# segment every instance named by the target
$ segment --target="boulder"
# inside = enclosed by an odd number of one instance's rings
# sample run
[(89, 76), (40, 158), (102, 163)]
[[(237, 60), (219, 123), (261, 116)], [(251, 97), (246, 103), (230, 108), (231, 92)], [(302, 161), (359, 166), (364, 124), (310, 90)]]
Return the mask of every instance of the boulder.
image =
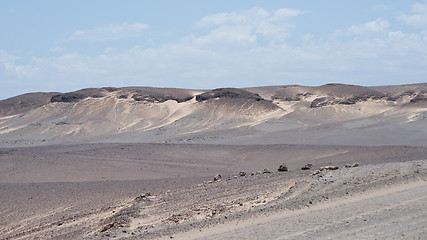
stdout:
[(310, 163), (308, 164), (307, 164), (300, 169), (304, 170), (308, 170), (312, 168), (312, 164)]
[(246, 176), (246, 172), (242, 171), (240, 171), (239, 174), (240, 177)]
[(215, 183), (216, 181), (220, 181), (221, 179), (221, 175), (218, 173), (214, 178)]
[(264, 174), (271, 173), (271, 171), (269, 169), (265, 168), (262, 173)]
[(279, 166), (278, 170), (279, 172), (288, 171), (287, 165), (284, 163), (283, 163)]

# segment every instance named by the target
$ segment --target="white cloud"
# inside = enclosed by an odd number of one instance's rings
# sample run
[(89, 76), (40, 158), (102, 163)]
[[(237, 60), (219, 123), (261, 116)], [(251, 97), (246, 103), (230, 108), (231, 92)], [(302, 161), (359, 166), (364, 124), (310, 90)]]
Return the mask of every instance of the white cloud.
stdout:
[(409, 25), (420, 28), (426, 28), (427, 26), (427, 3), (424, 4), (420, 3), (416, 3), (412, 5), (411, 10), (411, 14), (402, 14), (397, 18), (403, 21)]
[(19, 59), (19, 57), (8, 54), (6, 51), (0, 49), (0, 61), (1, 63), (14, 62)]
[(307, 11), (303, 11), (298, 9), (294, 9), (282, 8), (273, 12), (272, 16), (269, 19), (269, 20), (274, 21), (280, 21), (291, 17), (295, 17), (309, 12)]
[(244, 48), (255, 44), (257, 38), (255, 34), (253, 34), (253, 28), (250, 26), (222, 26), (213, 30), (207, 34), (203, 36), (199, 37), (190, 36), (181, 40), (185, 43), (191, 45), (191, 44), (202, 45), (206, 47), (218, 47), (222, 48), (226, 47), (231, 48)]
[(417, 13), (421, 13), (425, 14), (427, 11), (427, 3), (425, 4), (420, 3), (416, 2), (418, 3), (413, 4), (411, 7), (412, 12)]
[(388, 33), (388, 36), (392, 39), (401, 39), (405, 37), (406, 36), (403, 32), (399, 31), (395, 31), (395, 32), (392, 31)]
[(262, 8), (255, 7), (248, 10), (236, 11), (228, 13), (224, 13), (214, 14), (203, 17), (200, 21), (196, 23), (196, 26), (203, 27), (212, 27), (231, 24), (245, 24), (256, 25), (259, 21), (266, 22), (284, 21), (292, 17), (295, 17), (308, 12), (296, 9), (283, 8), (276, 10), (272, 11), (268, 11)]
[(386, 29), (391, 25), (388, 21), (381, 18), (377, 18), (375, 21), (371, 21), (364, 24), (357, 25), (353, 25), (348, 28), (348, 32), (357, 35), (368, 33), (373, 33), (382, 31)]
[(232, 13), (222, 13), (210, 15), (203, 17), (200, 21), (196, 23), (196, 26), (201, 27), (211, 27), (220, 26), (226, 24), (239, 24), (246, 23), (248, 20), (248, 16), (234, 12), (230, 12)]
[(269, 13), (265, 10), (261, 8), (253, 8), (248, 10), (236, 12), (214, 14), (203, 17), (200, 21), (196, 23), (196, 26), (201, 27), (216, 27), (226, 25), (235, 25), (239, 24), (240, 25), (244, 24), (249, 25), (253, 25), (257, 21), (261, 21), (269, 16)]
[(427, 31), (422, 31), (421, 34), (422, 37), (425, 42), (427, 42)]
[(113, 41), (131, 37), (139, 36), (143, 30), (149, 27), (147, 24), (141, 23), (127, 24), (129, 23), (123, 23), (121, 24), (115, 24), (117, 25), (111, 24), (107, 25), (99, 26), (93, 28), (77, 30), (66, 40), (69, 41), (75, 41), (79, 40), (84, 41), (93, 41), (97, 42), (104, 41)]
[(0, 50), (0, 74), (3, 72), (5, 76), (12, 77), (20, 79), (25, 79), (32, 78), (36, 72), (37, 66), (36, 66), (32, 64), (21, 64), (17, 63), (20, 59), (20, 57), (9, 54), (3, 50)]
[(65, 49), (63, 47), (55, 46), (57, 47), (53, 47), (49, 49), (50, 52), (55, 53), (60, 53), (64, 52)]
[(386, 36), (388, 32), (391, 25), (388, 21), (380, 17), (375, 20), (371, 21), (361, 24), (352, 25), (346, 29), (342, 29), (334, 31), (331, 35), (332, 39), (351, 38), (349, 39), (356, 38), (365, 38), (369, 39), (375, 36)]
[(196, 26), (201, 28), (214, 29), (207, 35), (203, 37), (200, 41), (206, 41), (206, 39), (211, 37), (211, 41), (217, 41), (222, 42), (222, 37), (226, 38), (225, 41), (229, 41), (231, 37), (239, 41), (243, 40), (251, 43), (259, 37), (263, 37), (271, 41), (282, 41), (286, 39), (293, 27), (293, 26), (289, 21), (290, 18), (306, 13), (307, 12), (296, 9), (290, 9), (284, 8), (273, 11), (268, 11), (262, 8), (255, 7), (248, 10), (235, 12), (214, 14), (206, 16), (196, 23)]

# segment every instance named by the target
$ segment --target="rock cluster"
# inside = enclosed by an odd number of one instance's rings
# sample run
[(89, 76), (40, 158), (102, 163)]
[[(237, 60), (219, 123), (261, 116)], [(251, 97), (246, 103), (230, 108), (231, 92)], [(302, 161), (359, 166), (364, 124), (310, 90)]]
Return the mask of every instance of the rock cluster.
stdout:
[[(311, 172), (311, 176), (317, 175), (318, 174), (323, 171), (328, 170), (337, 170), (340, 168), (337, 166), (322, 166), (324, 167), (320, 167), (317, 171), (316, 169), (312, 174)], [(349, 168), (358, 167), (359, 165), (358, 163), (355, 163), (351, 164), (345, 164), (344, 166), (345, 168)]]
[(324, 167), (320, 167), (317, 171), (316, 169), (311, 175), (312, 176), (316, 175), (322, 172), (322, 171), (329, 170), (337, 170), (340, 168), (337, 166), (322, 166)]
[(360, 165), (358, 163), (354, 163), (352, 164), (345, 164), (344, 167), (347, 168), (357, 167)]
[(327, 170), (337, 170), (340, 168), (337, 166), (323, 166), (325, 167), (320, 167), (319, 169), (320, 171)]

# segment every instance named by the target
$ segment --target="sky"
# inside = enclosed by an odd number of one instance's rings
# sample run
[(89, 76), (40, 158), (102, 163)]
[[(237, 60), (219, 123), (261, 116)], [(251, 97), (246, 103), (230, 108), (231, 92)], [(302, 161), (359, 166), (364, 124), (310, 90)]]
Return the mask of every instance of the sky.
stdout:
[(427, 0), (412, 1), (408, 0), (361, 0), (357, 1), (343, 0), (286, 0), (278, 1), (222, 0), (210, 1), (182, 0), (178, 1), (80, 0), (66, 1), (44, 0), (1, 0), (0, 5), (0, 100), (30, 92), (67, 92), (89, 87), (104, 87), (143, 86), (200, 89), (210, 89), (222, 87), (242, 87), (297, 84), (314, 86), (330, 83), (342, 83), (368, 86), (377, 85), (391, 85), (427, 82)]

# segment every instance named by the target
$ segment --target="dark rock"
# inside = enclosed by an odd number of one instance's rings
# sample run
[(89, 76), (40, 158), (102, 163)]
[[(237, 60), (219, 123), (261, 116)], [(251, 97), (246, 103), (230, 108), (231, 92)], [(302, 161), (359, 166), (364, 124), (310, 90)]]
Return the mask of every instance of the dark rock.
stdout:
[(316, 108), (326, 106), (331, 104), (331, 99), (326, 97), (320, 97), (322, 98), (317, 98), (311, 102), (310, 107), (311, 108)]
[(150, 93), (144, 93), (140, 92), (142, 93), (137, 93), (132, 96), (132, 98), (136, 101), (141, 101), (150, 102), (152, 103), (157, 102), (161, 103), (165, 102), (169, 100), (174, 100), (178, 102), (178, 103), (183, 102), (185, 102), (190, 100), (194, 97), (190, 96), (182, 97), (178, 97), (167, 95), (158, 94)]
[(409, 101), (411, 102), (409, 103), (414, 103), (427, 101), (427, 94), (419, 94), (417, 95)]
[(211, 91), (206, 92), (196, 96), (196, 100), (199, 102), (205, 101), (210, 99), (219, 98), (232, 98), (237, 99), (235, 98), (253, 99), (257, 101), (262, 101), (260, 100), (267, 101), (264, 99), (259, 95), (242, 89), (232, 88), (218, 88), (220, 89), (215, 89)]
[(265, 168), (262, 173), (264, 174), (271, 173), (271, 171), (269, 169)]
[(94, 94), (89, 97), (96, 98), (101, 98), (105, 96), (101, 94)]
[(140, 195), (134, 199), (136, 202), (139, 202), (148, 200), (148, 197), (152, 196), (151, 195), (151, 193), (147, 192), (147, 193)]
[(102, 89), (109, 92), (114, 92), (119, 90), (119, 88), (111, 87), (103, 87)]
[(81, 100), (86, 98), (88, 96), (82, 95), (84, 94), (68, 93), (64, 93), (66, 94), (61, 94), (52, 96), (51, 101), (52, 102), (64, 102), (68, 103), (73, 102), (78, 102)]
[(307, 164), (300, 169), (304, 170), (308, 170), (312, 168), (312, 164), (310, 163), (308, 164)]
[(282, 100), (287, 101), (300, 101), (301, 99), (302, 98), (295, 96), (297, 97), (286, 97)]
[(339, 101), (338, 100), (338, 104), (347, 105), (351, 105), (356, 104), (357, 100), (358, 99), (352, 98), (346, 98), (348, 99), (343, 99)]
[(307, 97), (313, 95), (312, 93), (307, 92), (305, 93), (299, 93), (295, 96), (300, 96)]
[(283, 163), (279, 166), (278, 171), (280, 172), (284, 171), (288, 171), (287, 165), (284, 163)]
[(340, 168), (337, 166), (326, 166), (322, 167), (319, 169), (320, 171), (327, 170), (337, 170)]
[(242, 171), (240, 171), (239, 174), (239, 176), (244, 177), (242, 176), (246, 176), (246, 172)]
[(104, 92), (105, 94), (106, 89), (92, 88), (88, 88), (86, 89), (78, 90), (78, 91), (60, 94), (55, 95), (51, 97), (51, 102), (64, 102), (68, 103), (75, 102), (79, 102), (79, 101), (90, 97), (95, 98), (99, 98), (104, 97)]
[(213, 181), (220, 181), (222, 177), (221, 176), (219, 173), (214, 177)]
[(351, 164), (345, 164), (344, 167), (346, 168), (350, 168), (357, 167), (360, 165), (358, 163), (355, 163)]
[(274, 100), (289, 101), (299, 101), (302, 99), (298, 96), (283, 96), (285, 97), (279, 96), (273, 96), (272, 99)]

